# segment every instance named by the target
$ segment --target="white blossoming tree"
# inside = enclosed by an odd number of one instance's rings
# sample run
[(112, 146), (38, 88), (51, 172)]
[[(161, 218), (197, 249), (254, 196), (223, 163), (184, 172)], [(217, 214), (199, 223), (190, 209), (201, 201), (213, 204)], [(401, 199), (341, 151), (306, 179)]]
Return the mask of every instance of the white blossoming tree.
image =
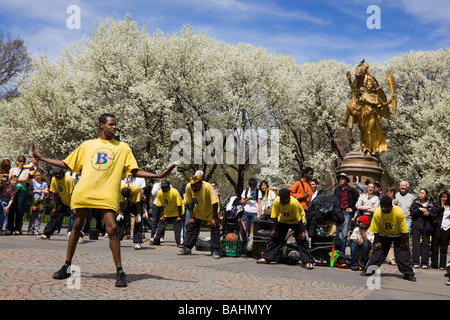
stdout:
[[(191, 151), (187, 163), (179, 163), (177, 176), (186, 178), (198, 169), (203, 169), (206, 179), (220, 175), (232, 186), (233, 193), (240, 194), (251, 176), (270, 180), (272, 185), (289, 186), (305, 166), (312, 166), (320, 180), (332, 177), (345, 154), (350, 148), (347, 142), (347, 130), (339, 126), (344, 116), (350, 92), (345, 73), (354, 70), (354, 66), (331, 60), (298, 65), (292, 57), (275, 54), (247, 44), (228, 44), (186, 27), (178, 34), (167, 35), (159, 30), (151, 35), (127, 15), (123, 20), (108, 19), (95, 26), (91, 37), (85, 37), (71, 47), (66, 49), (53, 62), (44, 56), (33, 58), (33, 71), (19, 87), (20, 96), (8, 102), (1, 102), (0, 133), (3, 138), (0, 147), (0, 157), (14, 159), (20, 154), (31, 155), (29, 141), (35, 141), (37, 148), (50, 157), (63, 158), (83, 141), (98, 137), (98, 116), (106, 112), (116, 114), (120, 130), (117, 136), (132, 147), (140, 166), (147, 170), (158, 171), (172, 162), (173, 133), (180, 133), (188, 142)], [(396, 180), (406, 179), (414, 186), (427, 187), (434, 192), (447, 186), (450, 180), (449, 157), (446, 151), (449, 117), (446, 105), (449, 101), (448, 78), (449, 55), (447, 50), (412, 53), (391, 59), (385, 66), (371, 65), (371, 71), (384, 75), (388, 69), (395, 76), (399, 101), (396, 120), (383, 122), (389, 150), (382, 158)], [(279, 130), (279, 169), (276, 175), (260, 174), (260, 168), (266, 166), (261, 159), (255, 164), (249, 159), (255, 155), (248, 137), (245, 141), (245, 161), (230, 163), (224, 160), (231, 154), (217, 152), (221, 145), (226, 150), (226, 134), (230, 132), (237, 137), (250, 130), (257, 132)], [(204, 159), (209, 153), (223, 160), (209, 163)], [(381, 85), (387, 89), (385, 80), (377, 75)], [(195, 140), (196, 130), (201, 132), (200, 141)], [(239, 141), (236, 137), (231, 144), (235, 148)], [(238, 156), (234, 148), (232, 154), (236, 161)]]
[(397, 86), (398, 108), (396, 117), (394, 121), (386, 121), (384, 125), (387, 134), (389, 151), (381, 157), (387, 165), (395, 181), (407, 180), (416, 194), (419, 188), (427, 188), (436, 200), (439, 192), (450, 189), (450, 155), (448, 151), (448, 143), (450, 115), (448, 104), (450, 100), (450, 69), (450, 54), (448, 49), (412, 52), (393, 58), (387, 62), (385, 68), (393, 73)]

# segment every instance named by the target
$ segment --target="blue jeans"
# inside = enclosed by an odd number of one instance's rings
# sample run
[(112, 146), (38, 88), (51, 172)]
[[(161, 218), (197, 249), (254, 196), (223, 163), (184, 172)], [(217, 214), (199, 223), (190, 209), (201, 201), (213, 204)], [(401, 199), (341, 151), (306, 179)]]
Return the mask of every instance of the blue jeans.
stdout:
[(5, 209), (8, 204), (10, 200), (10, 198), (6, 198), (0, 195), (0, 230), (3, 230), (3, 226), (6, 220), (7, 214), (6, 216)]
[[(351, 265), (352, 267), (362, 265), (366, 266), (369, 259), (369, 254), (371, 249), (371, 245), (370, 242), (365, 242), (361, 245), (358, 245), (358, 243), (354, 241), (351, 241), (350, 247), (351, 251)], [(361, 249), (361, 260), (359, 263), (359, 249)]]
[(349, 229), (350, 223), (350, 214), (346, 212), (343, 210), (344, 217), (344, 221), (339, 228), (338, 231), (336, 235), (337, 235), (341, 232), (342, 233), (341, 237), (342, 241), (342, 243), (341, 247), (339, 251), (339, 255), (341, 256), (345, 255), (345, 251), (347, 243)]
[(257, 215), (256, 211), (255, 213), (245, 211), (244, 213), (246, 220), (247, 235), (249, 236), (250, 234), (251, 227), (257, 219)]

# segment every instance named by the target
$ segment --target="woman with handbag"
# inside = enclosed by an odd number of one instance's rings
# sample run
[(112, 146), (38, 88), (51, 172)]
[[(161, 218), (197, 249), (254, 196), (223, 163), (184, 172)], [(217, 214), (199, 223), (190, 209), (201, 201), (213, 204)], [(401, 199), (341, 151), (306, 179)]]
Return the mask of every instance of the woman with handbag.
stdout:
[(264, 180), (260, 184), (259, 188), (261, 192), (262, 196), (261, 202), (262, 214), (258, 219), (259, 220), (263, 219), (264, 220), (268, 220), (266, 219), (270, 218), (272, 207), (273, 202), (276, 197), (276, 195), (272, 190), (268, 190), (269, 186), (268, 182)]

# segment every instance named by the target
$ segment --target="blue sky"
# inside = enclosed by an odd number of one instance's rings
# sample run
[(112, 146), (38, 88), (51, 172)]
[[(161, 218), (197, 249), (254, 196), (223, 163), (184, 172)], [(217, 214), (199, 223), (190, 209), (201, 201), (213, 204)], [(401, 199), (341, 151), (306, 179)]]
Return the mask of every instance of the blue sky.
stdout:
[[(364, 58), (368, 61), (382, 63), (394, 56), (414, 50), (431, 50), (450, 47), (450, 0), (326, 0), (320, 1), (308, 0), (286, 1), (264, 0), (168, 0), (161, 1), (145, 0), (98, 0), (0, 0), (0, 31), (24, 39), (32, 57), (45, 52), (50, 58), (55, 58), (61, 49), (69, 46), (85, 34), (89, 36), (93, 25), (111, 16), (121, 20), (128, 12), (142, 26), (147, 25), (150, 34), (159, 29), (169, 34), (181, 31), (184, 25), (193, 25), (197, 32), (204, 32), (211, 37), (230, 43), (246, 42), (256, 46), (261, 46), (275, 53), (291, 55), (301, 64), (306, 62), (333, 59), (354, 65)], [(67, 29), (66, 20), (72, 15), (66, 11), (71, 4), (80, 7), (81, 29)], [(366, 13), (370, 4), (380, 7), (380, 29), (369, 29), (366, 23), (373, 13)]]

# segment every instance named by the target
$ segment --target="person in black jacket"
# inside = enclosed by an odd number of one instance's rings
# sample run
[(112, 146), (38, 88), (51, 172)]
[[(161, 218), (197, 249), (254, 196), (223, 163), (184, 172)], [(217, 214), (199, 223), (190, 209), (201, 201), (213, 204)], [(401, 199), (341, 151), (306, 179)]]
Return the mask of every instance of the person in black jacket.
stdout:
[[(419, 268), (428, 269), (429, 259), (429, 251), (430, 237), (432, 233), (433, 227), (432, 223), (434, 219), (433, 204), (429, 197), (428, 190), (422, 187), (419, 191), (418, 198), (415, 199), (411, 205), (410, 209), (410, 213), (412, 220), (411, 226), (412, 240), (412, 262), (414, 268)], [(420, 241), (422, 237), (422, 252), (420, 255)], [(420, 256), (422, 256), (422, 261), (420, 261)]]
[(348, 185), (350, 179), (345, 173), (341, 173), (337, 175), (337, 179), (339, 183), (339, 187), (334, 190), (334, 195), (339, 199), (340, 203), (340, 207), (344, 215), (344, 221), (339, 227), (336, 235), (342, 233), (341, 237), (342, 243), (339, 253), (341, 256), (345, 255), (345, 251), (347, 243), (348, 236), (351, 217), (353, 217), (356, 212), (356, 204), (359, 197), (359, 193), (352, 187)]
[[(441, 270), (445, 270), (447, 261), (447, 255), (448, 247), (450, 239), (450, 196), (449, 192), (445, 191), (439, 195), (439, 201), (434, 205), (433, 212), (435, 216), (434, 227), (435, 229), (432, 238), (432, 244), (431, 267), (434, 268), (440, 268)], [(438, 265), (438, 257), (440, 261)]]

